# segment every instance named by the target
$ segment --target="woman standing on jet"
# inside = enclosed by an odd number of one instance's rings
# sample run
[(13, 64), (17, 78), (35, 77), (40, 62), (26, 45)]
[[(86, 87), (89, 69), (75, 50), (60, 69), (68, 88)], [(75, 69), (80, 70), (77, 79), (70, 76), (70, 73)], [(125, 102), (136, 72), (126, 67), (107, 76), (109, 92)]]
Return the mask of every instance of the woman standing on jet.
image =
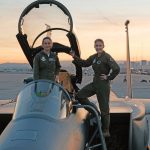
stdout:
[(44, 39), (43, 37), (42, 44), (43, 50), (36, 54), (35, 58), (34, 56), (33, 67), (33, 76), (34, 80), (42, 79), (46, 79), (54, 81), (58, 81), (59, 80), (59, 76), (58, 76), (60, 69), (60, 63), (58, 57), (56, 53), (51, 51), (53, 44), (53, 43), (50, 37), (45, 37)]
[(91, 102), (86, 98), (96, 94), (98, 100), (99, 106), (101, 112), (102, 130), (105, 137), (106, 137), (110, 136), (109, 131), (110, 120), (109, 107), (109, 103), (110, 87), (110, 83), (109, 81), (114, 79), (118, 74), (120, 70), (119, 66), (111, 56), (103, 50), (104, 46), (104, 43), (102, 39), (96, 39), (94, 43), (94, 47), (96, 51), (96, 54), (94, 54), (87, 59), (88, 60), (83, 60), (76, 56), (74, 52), (70, 52), (70, 55), (74, 58), (74, 62), (83, 67), (87, 67), (92, 66), (92, 67), (94, 71), (94, 75), (93, 82), (87, 85), (80, 90), (79, 91), (76, 96), (76, 98), (81, 104), (90, 105), (91, 105)]

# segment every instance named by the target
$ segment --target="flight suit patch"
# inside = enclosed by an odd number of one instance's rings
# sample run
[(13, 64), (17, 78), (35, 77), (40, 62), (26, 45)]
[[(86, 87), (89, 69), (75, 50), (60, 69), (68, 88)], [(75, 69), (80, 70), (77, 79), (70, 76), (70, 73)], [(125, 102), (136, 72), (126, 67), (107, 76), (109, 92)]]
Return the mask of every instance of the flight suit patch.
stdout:
[(43, 56), (42, 55), (41, 61), (46, 61), (46, 58)]
[(49, 58), (49, 61), (55, 61), (55, 59), (53, 58)]

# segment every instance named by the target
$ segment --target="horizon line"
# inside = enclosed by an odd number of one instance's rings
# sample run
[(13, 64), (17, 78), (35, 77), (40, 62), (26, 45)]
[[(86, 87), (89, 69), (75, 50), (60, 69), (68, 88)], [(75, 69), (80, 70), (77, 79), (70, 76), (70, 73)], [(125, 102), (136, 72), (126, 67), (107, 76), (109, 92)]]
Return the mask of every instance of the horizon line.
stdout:
[[(3, 62), (1, 63), (0, 64), (30, 64), (27, 62)], [(138, 62), (145, 61), (149, 62), (150, 60), (142, 59), (140, 60), (135, 60), (137, 61), (133, 60), (134, 61), (131, 60), (130, 62)], [(68, 62), (66, 61), (70, 62), (73, 60), (60, 60), (60, 62), (66, 62), (64, 61)], [(117, 62), (125, 62), (127, 60), (114, 60)]]

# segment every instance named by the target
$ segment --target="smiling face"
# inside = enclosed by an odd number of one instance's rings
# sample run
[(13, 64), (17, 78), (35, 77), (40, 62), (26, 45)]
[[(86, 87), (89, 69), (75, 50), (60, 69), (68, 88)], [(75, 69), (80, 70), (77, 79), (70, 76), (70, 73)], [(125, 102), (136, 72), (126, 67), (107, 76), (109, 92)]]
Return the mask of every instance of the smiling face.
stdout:
[(46, 37), (47, 38), (44, 38), (42, 42), (42, 46), (45, 52), (50, 52), (51, 48), (52, 48), (53, 44), (52, 40), (50, 38)]
[(102, 40), (98, 39), (96, 40), (95, 41), (94, 47), (97, 53), (102, 53), (103, 51), (104, 46), (104, 42)]

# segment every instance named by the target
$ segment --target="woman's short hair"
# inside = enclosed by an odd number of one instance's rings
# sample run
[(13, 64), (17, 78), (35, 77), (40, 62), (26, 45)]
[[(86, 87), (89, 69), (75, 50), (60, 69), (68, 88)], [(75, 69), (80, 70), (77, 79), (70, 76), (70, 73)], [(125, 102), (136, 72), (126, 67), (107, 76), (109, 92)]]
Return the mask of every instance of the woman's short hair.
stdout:
[(103, 43), (104, 46), (104, 41), (101, 39), (97, 39), (94, 41), (95, 45), (97, 41), (98, 43), (98, 41), (102, 43)]
[(47, 36), (48, 37), (44, 37), (42, 41), (42, 45), (44, 41), (44, 40), (48, 39), (49, 40), (52, 42), (52, 39), (51, 38)]

